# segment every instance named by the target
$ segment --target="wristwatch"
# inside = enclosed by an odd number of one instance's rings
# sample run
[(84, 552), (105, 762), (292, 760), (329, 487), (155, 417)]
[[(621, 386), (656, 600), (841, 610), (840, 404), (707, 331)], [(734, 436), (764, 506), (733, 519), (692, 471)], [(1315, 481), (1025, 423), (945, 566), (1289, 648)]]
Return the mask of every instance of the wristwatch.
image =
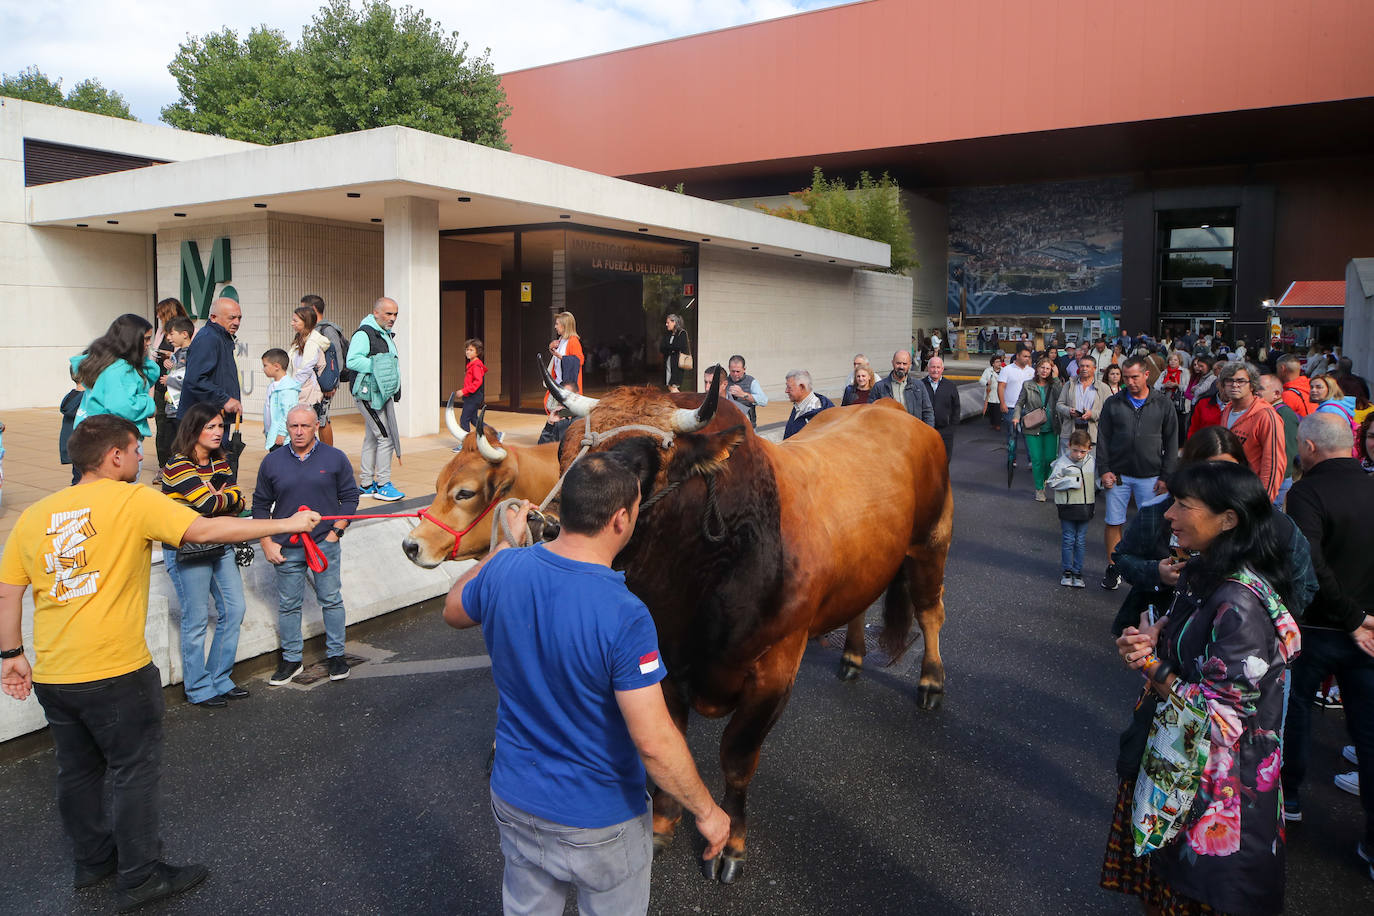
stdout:
[(24, 652), (24, 648), (22, 644), (16, 648), (0, 651), (0, 659), (9, 659), (21, 656)]
[(330, 529), (335, 535), (337, 539), (341, 539), (348, 528), (344, 528), (334, 527)]

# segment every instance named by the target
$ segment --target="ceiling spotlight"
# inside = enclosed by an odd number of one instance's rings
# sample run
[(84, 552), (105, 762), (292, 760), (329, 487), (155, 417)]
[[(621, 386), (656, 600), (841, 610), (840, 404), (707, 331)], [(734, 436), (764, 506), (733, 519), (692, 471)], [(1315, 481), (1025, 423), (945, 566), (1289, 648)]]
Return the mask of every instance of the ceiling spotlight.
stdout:
[(646, 232), (649, 230), (645, 227), (641, 227), (637, 229), (640, 232)]
[(346, 197), (356, 199), (361, 197), (361, 194), (358, 192), (346, 192)]
[(174, 212), (173, 217), (183, 218), (187, 216), (187, 214), (182, 212)]
[(836, 262), (835, 259), (829, 259), (828, 263), (834, 263)]
[(459, 196), (456, 201), (464, 203), (471, 202), (472, 198), (469, 196)]
[(79, 223), (75, 225), (78, 228), (86, 228), (90, 225), (86, 223)]
[(379, 218), (371, 218), (370, 222), (375, 223), (381, 223), (383, 219)]
[(118, 225), (120, 221), (116, 220), (106, 220), (106, 223), (112, 225)]
[(759, 246), (751, 246), (751, 250), (759, 250)]
[(268, 205), (265, 203), (255, 203), (252, 205), (256, 208), (265, 209)]
[(799, 258), (803, 256), (801, 253), (794, 253), (794, 257), (798, 257)]
[(701, 241), (704, 242), (709, 242), (712, 240), (709, 238), (702, 238)]
[(569, 214), (560, 214), (559, 217), (561, 219), (571, 219), (571, 215)]

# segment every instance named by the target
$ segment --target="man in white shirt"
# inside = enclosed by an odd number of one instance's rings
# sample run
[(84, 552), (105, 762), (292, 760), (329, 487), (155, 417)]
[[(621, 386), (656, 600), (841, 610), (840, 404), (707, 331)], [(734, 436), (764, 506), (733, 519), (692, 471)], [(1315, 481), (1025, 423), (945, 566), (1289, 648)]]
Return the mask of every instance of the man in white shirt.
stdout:
[[(1016, 455), (1016, 443), (1020, 434), (1016, 426), (1011, 420), (1011, 415), (1024, 384), (1034, 376), (1034, 370), (1031, 366), (1031, 353), (1029, 347), (1019, 343), (1013, 361), (999, 372), (997, 389), (999, 400), (1003, 414), (1003, 424), (1007, 431), (1007, 451), (1015, 467)], [(1029, 451), (1027, 446), (1028, 466), (1030, 461)]]

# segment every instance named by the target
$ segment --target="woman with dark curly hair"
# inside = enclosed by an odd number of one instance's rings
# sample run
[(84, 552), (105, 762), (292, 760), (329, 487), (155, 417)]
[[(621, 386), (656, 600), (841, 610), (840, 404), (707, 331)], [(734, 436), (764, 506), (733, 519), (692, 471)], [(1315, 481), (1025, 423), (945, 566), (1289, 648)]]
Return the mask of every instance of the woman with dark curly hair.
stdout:
[(1118, 800), (1102, 872), (1103, 887), (1141, 897), (1147, 912), (1273, 914), (1283, 909), (1285, 844), (1280, 813), (1284, 671), (1299, 651), (1299, 629), (1288, 608), (1294, 601), (1291, 569), (1267, 492), (1252, 471), (1227, 461), (1207, 461), (1181, 467), (1168, 480), (1174, 503), (1166, 514), (1180, 555), (1165, 561), (1180, 570), (1177, 592), (1167, 614), (1154, 623), (1142, 616), (1139, 627), (1128, 627), (1115, 642), (1126, 665), (1146, 677), (1138, 708), (1152, 709), (1163, 697), (1194, 712), (1208, 727), (1208, 753), (1195, 800), (1178, 834), (1157, 850), (1137, 859), (1132, 838), (1138, 819), (1150, 815), (1132, 803), (1148, 724), (1136, 749), (1124, 737)]
[(1358, 429), (1355, 441), (1355, 449), (1362, 468), (1368, 473), (1374, 473), (1374, 414), (1370, 414), (1364, 421)]
[(104, 334), (92, 342), (85, 352), (70, 359), (72, 375), (87, 389), (74, 420), (74, 428), (90, 415), (107, 414), (119, 416), (134, 423), (141, 438), (150, 435), (148, 420), (157, 409), (150, 391), (161, 375), (156, 362), (148, 356), (154, 328), (145, 318), (128, 312), (115, 319)]

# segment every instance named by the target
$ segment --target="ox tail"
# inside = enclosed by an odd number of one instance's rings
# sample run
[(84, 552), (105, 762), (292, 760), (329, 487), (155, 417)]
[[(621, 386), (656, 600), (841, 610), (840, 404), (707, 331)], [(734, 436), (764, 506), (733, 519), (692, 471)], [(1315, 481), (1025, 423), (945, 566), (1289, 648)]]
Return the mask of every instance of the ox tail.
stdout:
[(883, 614), (884, 625), (878, 644), (893, 662), (904, 655), (910, 643), (910, 634), (915, 615), (911, 587), (911, 577), (913, 573), (913, 559), (905, 556), (901, 566), (886, 590)]

